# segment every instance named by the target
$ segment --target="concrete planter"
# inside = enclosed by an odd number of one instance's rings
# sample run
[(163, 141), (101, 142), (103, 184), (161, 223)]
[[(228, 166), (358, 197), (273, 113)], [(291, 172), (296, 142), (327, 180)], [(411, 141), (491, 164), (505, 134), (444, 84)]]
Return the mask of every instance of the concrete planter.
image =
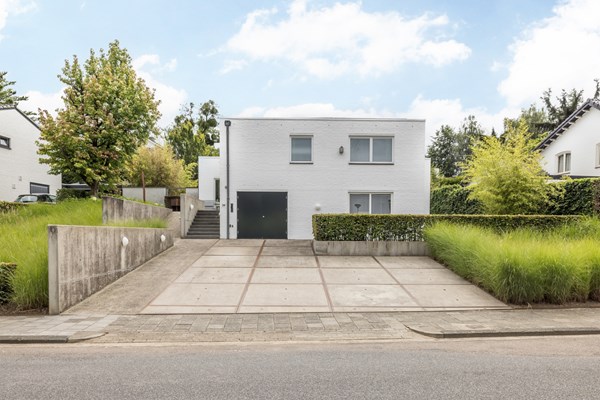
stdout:
[(313, 244), (315, 254), (320, 255), (347, 256), (426, 256), (430, 255), (428, 247), (425, 242), (410, 241), (314, 241)]

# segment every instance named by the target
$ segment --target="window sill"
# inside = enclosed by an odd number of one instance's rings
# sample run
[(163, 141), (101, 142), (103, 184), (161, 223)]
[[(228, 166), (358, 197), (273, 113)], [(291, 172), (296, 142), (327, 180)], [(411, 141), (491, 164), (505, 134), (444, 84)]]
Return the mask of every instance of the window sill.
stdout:
[(290, 162), (290, 164), (295, 165), (311, 165), (315, 163), (311, 162), (305, 162), (294, 161)]
[(394, 163), (392, 162), (349, 162), (350, 165), (394, 165)]

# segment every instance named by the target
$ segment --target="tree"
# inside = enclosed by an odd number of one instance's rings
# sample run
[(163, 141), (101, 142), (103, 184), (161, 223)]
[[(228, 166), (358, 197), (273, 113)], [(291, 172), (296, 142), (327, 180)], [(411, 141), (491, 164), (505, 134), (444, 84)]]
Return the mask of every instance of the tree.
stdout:
[[(562, 89), (560, 96), (556, 96), (556, 105), (552, 100), (552, 92), (550, 88), (545, 91), (541, 97), (545, 107), (551, 127), (549, 130), (553, 130), (562, 122), (581, 106), (584, 101), (583, 94), (583, 90), (572, 89), (569, 91)], [(600, 81), (595, 78), (595, 90), (593, 99), (600, 99)]]
[(471, 146), (485, 135), (482, 127), (476, 120), (474, 116), (471, 115), (465, 118), (458, 131), (447, 125), (444, 125), (436, 132), (431, 145), (428, 149), (428, 155), (431, 159), (432, 165), (439, 170), (440, 174), (445, 177), (451, 177), (456, 176), (461, 173), (460, 165), (471, 153)]
[(129, 165), (127, 180), (131, 185), (138, 186), (142, 186), (142, 175), (143, 173), (145, 186), (150, 187), (166, 187), (172, 189), (184, 188), (192, 185), (191, 176), (193, 172), (186, 168), (182, 160), (177, 160), (170, 145), (162, 146), (158, 146), (152, 147), (141, 146), (133, 157)]
[[(504, 131), (507, 132), (516, 129), (521, 119), (526, 122), (528, 132), (531, 133), (531, 139), (537, 143), (538, 143), (547, 136), (548, 132), (554, 129), (554, 124), (550, 123), (546, 112), (544, 108), (538, 108), (535, 104), (531, 104), (527, 109), (522, 109), (519, 117), (514, 119), (508, 118), (504, 118)], [(501, 136), (502, 140), (504, 140), (505, 132)]]
[[(7, 73), (0, 71), (0, 107), (18, 107), (20, 102), (29, 100), (27, 96), (19, 96), (15, 90), (11, 87), (17, 82), (13, 81), (8, 81), (6, 77)], [(24, 111), (25, 114), (32, 118), (36, 115), (29, 111)]]
[(497, 138), (490, 136), (483, 139), (474, 146), (472, 156), (462, 165), (465, 178), (470, 180), (472, 191), (470, 197), (483, 203), (486, 214), (529, 214), (538, 212), (547, 203), (554, 186), (546, 183), (547, 177), (541, 166), (541, 153), (534, 150), (535, 144), (530, 138), (530, 134), (527, 130), (527, 122), (522, 118), (516, 126), (510, 126), (506, 133), (504, 142)]
[(88, 59), (82, 67), (76, 55), (70, 63), (67, 59), (59, 79), (66, 87), (63, 94), (64, 108), (59, 110), (57, 116), (53, 117), (48, 111), (40, 111), (41, 139), (38, 143), (42, 163), (49, 164), (51, 173), (56, 174), (67, 172), (79, 177), (90, 186), (92, 195), (96, 196), (101, 184), (110, 189), (120, 183), (132, 157), (140, 146), (146, 143), (151, 136), (157, 133), (156, 123), (160, 116), (154, 94), (136, 74), (131, 65), (131, 58), (126, 49), (120, 47), (118, 41), (110, 42), (107, 53), (102, 48), (97, 56), (92, 48)]
[[(175, 117), (173, 125), (166, 130), (165, 135), (166, 142), (172, 146), (176, 156), (183, 161), (190, 169), (193, 165), (197, 165), (198, 156), (214, 156), (219, 154), (218, 150), (214, 146), (219, 140), (219, 133), (216, 128), (218, 124), (217, 118), (218, 110), (213, 100), (209, 100), (200, 106), (195, 117), (195, 107), (193, 103), (184, 106), (179, 114)], [(194, 168), (193, 178), (197, 180), (197, 169)]]

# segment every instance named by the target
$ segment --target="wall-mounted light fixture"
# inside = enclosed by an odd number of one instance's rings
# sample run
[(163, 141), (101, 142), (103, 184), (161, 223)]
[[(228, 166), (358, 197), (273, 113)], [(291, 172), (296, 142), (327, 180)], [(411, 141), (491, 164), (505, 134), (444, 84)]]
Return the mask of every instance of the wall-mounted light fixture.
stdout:
[(193, 210), (194, 209), (194, 205), (192, 204), (189, 205), (190, 210)]
[(129, 243), (129, 242), (128, 238), (124, 236), (122, 239), (122, 243), (123, 247), (126, 247)]
[(161, 234), (160, 239), (161, 242), (165, 242), (166, 238), (164, 234)]
[(339, 148), (339, 154), (343, 154), (344, 152), (344, 148), (345, 147), (341, 146)]
[(321, 206), (318, 202), (316, 205), (315, 203), (315, 209), (316, 211), (320, 211), (321, 210)]

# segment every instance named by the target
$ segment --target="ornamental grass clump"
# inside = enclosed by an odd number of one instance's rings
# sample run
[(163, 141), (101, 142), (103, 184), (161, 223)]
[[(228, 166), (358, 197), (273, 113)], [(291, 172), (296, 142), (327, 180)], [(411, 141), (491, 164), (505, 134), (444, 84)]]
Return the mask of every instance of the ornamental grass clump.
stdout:
[(600, 252), (597, 241), (600, 236), (600, 223), (594, 219), (584, 219), (579, 226), (565, 226), (546, 231), (541, 231), (525, 228), (503, 233), (496, 233), (482, 228), (446, 223), (439, 223), (427, 228), (425, 234), (426, 240), (435, 258), (442, 262), (459, 275), (485, 289), (503, 301), (516, 304), (537, 303), (545, 302), (556, 304), (562, 304), (573, 301), (599, 300), (600, 296)]

